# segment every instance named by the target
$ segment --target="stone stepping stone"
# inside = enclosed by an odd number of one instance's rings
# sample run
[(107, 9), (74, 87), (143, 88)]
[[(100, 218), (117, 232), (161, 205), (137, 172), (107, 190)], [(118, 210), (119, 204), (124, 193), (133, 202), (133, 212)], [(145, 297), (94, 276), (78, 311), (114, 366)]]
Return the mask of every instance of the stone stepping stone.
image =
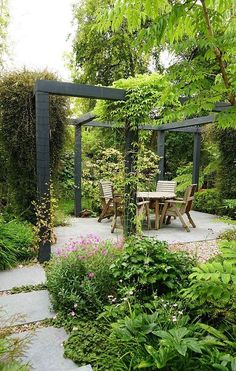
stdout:
[(46, 278), (44, 270), (40, 265), (34, 264), (36, 265), (22, 267), (0, 272), (0, 291), (9, 290), (13, 288), (14, 287), (18, 287), (28, 285), (35, 285), (39, 284), (44, 283), (46, 282)]
[(63, 355), (64, 350), (63, 343), (68, 337), (64, 329), (62, 328), (46, 327), (34, 331), (30, 331), (12, 335), (12, 337), (17, 337), (21, 339), (27, 338), (31, 339), (26, 347), (25, 353), (21, 360), (25, 363), (29, 362), (30, 366), (30, 370), (39, 371), (47, 370), (48, 371), (72, 371), (76, 370), (81, 371), (93, 371), (90, 365), (81, 367), (77, 366), (72, 360), (64, 358)]
[(0, 323), (0, 327), (12, 326), (14, 325), (25, 324), (45, 319), (54, 317), (56, 313), (50, 311), (51, 303), (50, 305), (49, 295), (47, 290), (40, 290), (26, 293), (22, 293), (9, 295), (4, 295), (0, 296), (0, 307), (3, 311), (3, 315), (5, 312), (5, 319), (4, 323)]

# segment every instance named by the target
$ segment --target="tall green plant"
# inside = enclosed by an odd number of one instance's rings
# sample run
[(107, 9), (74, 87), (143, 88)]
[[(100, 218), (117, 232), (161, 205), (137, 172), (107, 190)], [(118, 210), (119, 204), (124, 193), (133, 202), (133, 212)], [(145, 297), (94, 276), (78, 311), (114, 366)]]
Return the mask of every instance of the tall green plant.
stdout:
[[(32, 218), (33, 214), (32, 202), (36, 197), (36, 139), (35, 116), (34, 85), (36, 80), (41, 79), (56, 79), (56, 76), (46, 71), (38, 72), (34, 72), (26, 71), (13, 72), (3, 75), (0, 80), (0, 139), (7, 155), (7, 176), (9, 185), (14, 196), (15, 204), (15, 212), (22, 215), (26, 218)], [(49, 112), (50, 122), (50, 132), (51, 168), (53, 174), (56, 170), (64, 139), (64, 134), (67, 112), (67, 101), (62, 97), (50, 96)]]

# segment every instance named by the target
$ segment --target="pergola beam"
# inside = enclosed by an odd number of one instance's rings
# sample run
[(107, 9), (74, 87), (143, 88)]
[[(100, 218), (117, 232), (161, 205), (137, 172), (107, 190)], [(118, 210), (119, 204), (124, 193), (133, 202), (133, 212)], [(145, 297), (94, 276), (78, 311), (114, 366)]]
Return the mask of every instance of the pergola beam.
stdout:
[[(124, 128), (124, 126), (118, 126), (114, 123), (107, 122), (103, 122), (92, 120), (91, 122), (88, 115), (86, 119), (86, 114), (80, 117), (83, 117), (81, 118), (75, 119), (71, 119), (70, 122), (71, 125), (82, 125), (88, 127), (112, 128)], [(191, 132), (189, 133), (199, 132), (199, 128), (197, 127), (178, 127), (180, 128), (166, 129), (166, 130), (175, 132)], [(138, 128), (139, 130), (160, 131), (160, 126), (150, 125), (139, 125)], [(164, 126), (166, 125), (161, 125)]]
[(124, 89), (120, 89), (107, 87), (103, 87), (81, 84), (76, 84), (72, 83), (55, 81), (51, 80), (37, 80), (35, 86), (35, 92), (42, 92), (57, 95), (69, 96), (76, 97), (91, 98), (96, 99), (121, 100), (125, 100), (125, 95), (126, 91)]
[(156, 130), (163, 131), (177, 129), (185, 127), (189, 127), (208, 124), (215, 122), (215, 115), (207, 115), (209, 116), (197, 117), (199, 118), (188, 119), (181, 121), (165, 124), (157, 126), (158, 129)]

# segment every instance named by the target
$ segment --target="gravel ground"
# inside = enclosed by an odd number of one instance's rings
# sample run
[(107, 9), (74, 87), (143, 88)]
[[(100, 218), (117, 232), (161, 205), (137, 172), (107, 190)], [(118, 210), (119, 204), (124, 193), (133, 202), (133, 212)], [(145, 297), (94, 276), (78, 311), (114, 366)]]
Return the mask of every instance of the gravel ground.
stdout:
[(217, 244), (217, 240), (209, 240), (207, 241), (190, 242), (186, 243), (179, 243), (169, 244), (169, 247), (170, 251), (184, 251), (188, 253), (193, 257), (194, 257), (200, 262), (205, 262), (219, 253), (219, 250)]

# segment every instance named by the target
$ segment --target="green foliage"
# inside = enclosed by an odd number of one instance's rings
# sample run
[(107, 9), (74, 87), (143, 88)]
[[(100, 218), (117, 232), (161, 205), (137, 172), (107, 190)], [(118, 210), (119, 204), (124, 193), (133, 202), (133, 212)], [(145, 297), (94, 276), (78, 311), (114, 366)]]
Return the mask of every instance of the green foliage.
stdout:
[(206, 189), (208, 190), (204, 190), (195, 193), (194, 201), (193, 206), (194, 210), (195, 210), (212, 214), (217, 214), (221, 212), (222, 208), (222, 201), (220, 193), (217, 189)]
[[(0, 82), (0, 139), (6, 154), (7, 168), (7, 180), (14, 197), (14, 204), (15, 214), (20, 214), (27, 218), (33, 218), (33, 209), (32, 202), (36, 197), (36, 164), (35, 160), (36, 156), (35, 119), (34, 84), (37, 79), (45, 79), (49, 80), (57, 78), (53, 74), (45, 71), (39, 72), (21, 71), (23, 72), (11, 72), (1, 77)], [(67, 111), (67, 102), (64, 97), (50, 96), (49, 114), (50, 118), (50, 127), (51, 133), (50, 140), (51, 162), (51, 167), (53, 174), (57, 167), (61, 150), (62, 150)]]
[[(114, 102), (108, 101), (98, 101), (94, 111), (102, 120), (106, 121), (106, 120), (115, 122), (121, 124), (128, 121), (131, 126), (153, 122), (150, 117), (151, 111), (158, 107), (158, 111), (162, 112), (163, 107), (162, 95), (163, 89), (169, 85), (164, 76), (157, 74), (145, 75), (140, 75), (135, 78), (123, 79), (113, 82), (113, 86), (117, 88), (121, 88), (126, 90), (126, 101), (118, 101)], [(176, 103), (178, 100), (176, 97)]]
[[(179, 166), (176, 172), (176, 176), (174, 179), (177, 183), (177, 192), (182, 193), (184, 193), (187, 187), (191, 184), (192, 184), (192, 177), (193, 167), (192, 163), (190, 163), (180, 167)], [(203, 177), (200, 175), (199, 183), (200, 185), (201, 186), (203, 182)]]
[(72, 317), (84, 315), (89, 316), (93, 316), (101, 311), (103, 304), (109, 302), (108, 295), (113, 293), (116, 287), (116, 283), (109, 269), (111, 263), (118, 250), (108, 241), (104, 242), (93, 236), (72, 242), (66, 249), (58, 251), (58, 256), (52, 259), (47, 268), (47, 287), (52, 296), (52, 301), (55, 309), (67, 313)]
[(223, 200), (223, 211), (224, 215), (229, 216), (227, 217), (232, 218), (232, 220), (236, 220), (236, 199), (227, 199)]
[(236, 150), (236, 130), (230, 129), (226, 129), (224, 130), (218, 130), (215, 134), (219, 145), (220, 155), (220, 165), (218, 177), (218, 186), (220, 190), (223, 199), (236, 199), (236, 172), (235, 159), (234, 161)]
[[(92, 156), (88, 156), (84, 158), (83, 165), (82, 185), (83, 207), (86, 202), (88, 207), (92, 210), (97, 212), (101, 207), (100, 196), (99, 181), (104, 180), (110, 180), (114, 185), (114, 190), (117, 194), (124, 190), (124, 158), (122, 152), (114, 148), (105, 148), (99, 147), (92, 152)], [(151, 190), (154, 185), (153, 181), (158, 173), (158, 168), (159, 158), (153, 151), (146, 149), (141, 144), (137, 164), (138, 172), (137, 177), (137, 181), (140, 189)], [(62, 184), (62, 195), (70, 196), (74, 190), (74, 156), (71, 151), (64, 156), (58, 176), (59, 184)]]
[(214, 260), (211, 262), (204, 263), (193, 269), (193, 273), (189, 277), (191, 281), (189, 287), (183, 291), (183, 296), (194, 303), (193, 306), (198, 307), (204, 305), (205, 314), (213, 310), (215, 315), (220, 313), (232, 320), (235, 320), (236, 306), (235, 308), (236, 296), (236, 241), (231, 241), (229, 242), (225, 241), (220, 244), (222, 258), (220, 261)]
[(8, 269), (16, 265), (18, 261), (23, 261), (28, 260), (32, 258), (36, 255), (36, 239), (33, 230), (32, 226), (30, 224), (21, 222), (16, 220), (13, 220), (7, 223), (0, 219), (0, 270)]
[(70, 358), (80, 366), (82, 365), (91, 364), (94, 371), (99, 370), (115, 370), (117, 364), (119, 365), (116, 354), (111, 358), (111, 352), (109, 348), (109, 344), (108, 339), (110, 332), (107, 325), (98, 321), (88, 321), (86, 322), (78, 321), (74, 327), (70, 336), (64, 345), (65, 353), (64, 351), (64, 356)]
[[(10, 334), (9, 328), (4, 328), (6, 317), (2, 310), (0, 310), (0, 371), (29, 371), (28, 365), (25, 365), (20, 362), (20, 357), (22, 357), (24, 353), (24, 349), (27, 344), (28, 340), (27, 336), (22, 339), (18, 338), (20, 337), (9, 336)], [(14, 318), (7, 318), (8, 322), (14, 322)]]
[(74, 23), (76, 26), (76, 31), (73, 43), (73, 51), (70, 56), (70, 67), (74, 81), (82, 83), (109, 85), (114, 81), (121, 78), (127, 78), (138, 73), (143, 73), (147, 71), (147, 65), (148, 59), (145, 55), (140, 53), (140, 45), (134, 45), (135, 34), (132, 35), (128, 33), (127, 28), (124, 23), (121, 29), (114, 32), (110, 29), (104, 34), (99, 33), (94, 25), (97, 23), (96, 11), (105, 7), (110, 7), (110, 1), (106, 0), (94, 2), (93, 0), (83, 0), (80, 4), (74, 7)]
[[(190, 167), (190, 162), (192, 161), (193, 143), (193, 135), (188, 133), (176, 132), (171, 132), (165, 132), (165, 176), (168, 176), (168, 179), (172, 180), (173, 178), (177, 176), (177, 172), (181, 168), (186, 165), (186, 177), (187, 175), (187, 169), (189, 166), (189, 172), (191, 172)], [(190, 179), (191, 182), (191, 178)]]
[[(227, 99), (235, 105), (235, 65), (234, 61), (235, 47), (235, 29), (236, 29), (234, 0), (224, 1), (199, 1), (171, 2), (164, 0), (156, 2), (148, 0), (142, 1), (113, 1), (111, 7), (104, 7), (100, 12), (100, 29), (106, 33), (111, 26), (113, 30), (118, 30), (125, 21), (129, 31), (138, 33), (137, 42), (143, 46), (144, 51), (149, 52), (155, 46), (168, 48), (176, 57), (175, 62), (169, 68), (165, 78), (174, 84), (167, 84), (162, 93), (162, 100), (166, 103), (165, 118), (170, 122), (185, 117), (192, 117), (210, 111), (215, 102)], [(220, 114), (217, 119), (219, 127), (235, 127), (235, 106), (230, 112)], [(181, 105), (176, 102), (180, 96), (195, 97)]]
[[(234, 352), (234, 344), (221, 332), (209, 326), (203, 324), (193, 325), (189, 322), (188, 316), (183, 316), (173, 324), (173, 322), (161, 322), (159, 316), (159, 311), (152, 314), (140, 313), (138, 314), (134, 313), (113, 324), (113, 330), (110, 337), (111, 346), (119, 355), (121, 362), (120, 370), (135, 369), (147, 369), (154, 370), (158, 369), (169, 370), (208, 370), (217, 369), (234, 370), (235, 361)], [(230, 368), (223, 368), (223, 366), (229, 365)], [(231, 351), (233, 355), (225, 352)], [(231, 369), (230, 365), (234, 366)]]
[[(131, 293), (136, 297), (142, 300), (144, 300), (153, 293), (161, 294), (171, 292), (176, 292), (186, 284), (188, 273), (191, 271), (192, 263), (188, 257), (182, 253), (172, 253), (168, 251), (166, 243), (158, 241), (154, 239), (133, 237), (126, 241), (123, 254), (115, 261), (111, 267), (111, 270), (114, 276), (120, 283), (120, 289)], [(128, 291), (126, 287), (130, 288)]]

